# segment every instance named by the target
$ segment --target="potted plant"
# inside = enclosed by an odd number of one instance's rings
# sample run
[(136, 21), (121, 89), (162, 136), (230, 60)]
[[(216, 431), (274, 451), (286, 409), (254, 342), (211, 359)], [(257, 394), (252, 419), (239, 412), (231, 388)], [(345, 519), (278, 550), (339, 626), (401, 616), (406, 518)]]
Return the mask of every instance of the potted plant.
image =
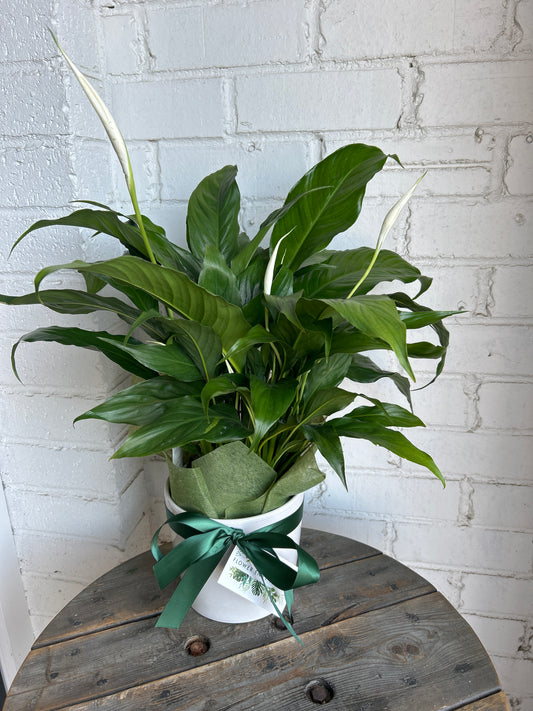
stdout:
[[(260, 576), (250, 583), (232, 560), (232, 582), (268, 598), (279, 614), (271, 583), (286, 591), (289, 604), (292, 588), (317, 579), (317, 565), (297, 545), (303, 493), (325, 478), (314, 460), (317, 450), (346, 485), (342, 437), (365, 439), (428, 469), (444, 481), (433, 459), (414, 445), (396, 429), (424, 425), (412, 411), (409, 378), (414, 379), (411, 359), (431, 358), (437, 361), (435, 378), (441, 373), (449, 340), (442, 319), (454, 312), (431, 310), (418, 302), (432, 281), (396, 253), (382, 248), (383, 241), (415, 186), (388, 213), (375, 248), (364, 246), (338, 251), (329, 248), (333, 237), (349, 228), (359, 216), (367, 183), (391, 158), (375, 147), (356, 143), (339, 149), (310, 169), (290, 191), (284, 205), (267, 217), (251, 239), (239, 227), (240, 198), (235, 166), (226, 166), (203, 179), (190, 197), (187, 215), (187, 249), (170, 242), (162, 228), (140, 213), (126, 145), (112, 117), (90, 83), (64, 55), (103, 122), (123, 168), (135, 213), (128, 216), (94, 202), (62, 218), (36, 221), (19, 239), (48, 225), (83, 227), (119, 240), (125, 255), (98, 262), (76, 262), (45, 267), (35, 276), (35, 293), (0, 297), (5, 304), (40, 304), (59, 313), (85, 314), (101, 310), (114, 312), (124, 324), (124, 335), (59, 326), (37, 329), (23, 336), (13, 348), (13, 366), (19, 342), (50, 341), (98, 350), (131, 374), (134, 383), (76, 419), (95, 418), (133, 427), (113, 457), (144, 457), (161, 453), (170, 465), (167, 504), (174, 529), (187, 540), (163, 558), (155, 544), (156, 569), (161, 585), (189, 568), (179, 587), (181, 598), (159, 623), (176, 626), (232, 543), (256, 564)], [(408, 407), (365, 396), (365, 384), (390, 378)], [(57, 270), (76, 270), (84, 278), (84, 289), (45, 289), (45, 278)], [(372, 351), (392, 350), (403, 372), (381, 369), (371, 358)], [(382, 287), (391, 282), (418, 285), (416, 296)], [(273, 548), (291, 549), (297, 569), (278, 559)], [(416, 331), (432, 327), (437, 343), (416, 339)], [(281, 508), (281, 523), (272, 522), (272, 513)], [(253, 618), (268, 613), (254, 606)]]

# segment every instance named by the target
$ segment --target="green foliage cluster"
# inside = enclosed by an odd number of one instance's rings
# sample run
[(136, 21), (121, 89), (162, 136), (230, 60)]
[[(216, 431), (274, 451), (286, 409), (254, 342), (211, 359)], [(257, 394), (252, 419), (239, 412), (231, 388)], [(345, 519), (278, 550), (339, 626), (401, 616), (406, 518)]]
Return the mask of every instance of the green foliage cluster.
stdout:
[[(125, 215), (93, 202), (67, 216), (35, 223), (18, 241), (35, 230), (49, 226), (83, 227), (116, 238), (125, 248), (124, 256), (97, 262), (80, 261), (43, 268), (35, 278), (35, 292), (21, 296), (0, 296), (0, 301), (11, 305), (40, 304), (62, 314), (114, 313), (125, 323), (124, 335), (58, 326), (37, 329), (23, 336), (19, 342), (50, 341), (98, 350), (136, 378), (134, 383), (76, 419), (92, 418), (135, 426), (114, 457), (143, 457), (181, 447), (188, 463), (230, 442), (241, 441), (282, 477), (305, 454), (316, 447), (345, 483), (345, 467), (341, 437), (364, 439), (423, 466), (443, 479), (434, 461), (396, 429), (423, 426), (410, 407), (410, 382), (403, 372), (382, 370), (371, 358), (372, 351), (392, 350), (406, 375), (413, 378), (411, 359), (436, 359), (436, 376), (442, 369), (449, 338), (441, 320), (453, 312), (431, 310), (418, 302), (432, 281), (395, 252), (361, 247), (339, 251), (328, 248), (334, 236), (348, 229), (359, 215), (368, 181), (383, 168), (388, 157), (376, 147), (353, 143), (337, 150), (308, 171), (290, 191), (283, 206), (268, 216), (252, 239), (239, 229), (240, 195), (234, 166), (227, 166), (203, 179), (190, 197), (187, 215), (187, 249), (176, 245), (149, 219)], [(364, 395), (366, 384), (390, 378), (409, 407), (377, 400)], [(85, 289), (41, 289), (46, 276), (65, 268), (83, 275)], [(390, 283), (419, 284), (415, 298), (401, 291), (370, 293), (376, 286)], [(408, 337), (427, 326), (434, 330), (435, 343)]]

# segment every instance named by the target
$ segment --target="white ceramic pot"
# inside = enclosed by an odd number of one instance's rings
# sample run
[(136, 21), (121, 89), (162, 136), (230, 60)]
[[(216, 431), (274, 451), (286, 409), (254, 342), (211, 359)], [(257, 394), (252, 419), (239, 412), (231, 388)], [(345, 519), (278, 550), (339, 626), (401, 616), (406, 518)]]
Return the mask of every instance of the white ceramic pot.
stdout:
[[(198, 595), (192, 606), (195, 611), (207, 618), (226, 623), (240, 623), (253, 621), (265, 617), (271, 613), (259, 606), (221, 585), (217, 581), (232, 551), (230, 549), (215, 569)], [(244, 518), (230, 519), (213, 519), (230, 527), (241, 529), (246, 533), (250, 533), (260, 528), (277, 522), (287, 517), (296, 511), (303, 502), (304, 493), (292, 497), (285, 505), (266, 513)], [(167, 510), (174, 514), (185, 512), (171, 499), (168, 479), (165, 488), (165, 503)], [(297, 564), (297, 551), (284, 549), (278, 552), (284, 559), (293, 564)], [(300, 539), (301, 523), (288, 535), (292, 540), (299, 544)], [(178, 545), (181, 539), (176, 535), (174, 545)]]

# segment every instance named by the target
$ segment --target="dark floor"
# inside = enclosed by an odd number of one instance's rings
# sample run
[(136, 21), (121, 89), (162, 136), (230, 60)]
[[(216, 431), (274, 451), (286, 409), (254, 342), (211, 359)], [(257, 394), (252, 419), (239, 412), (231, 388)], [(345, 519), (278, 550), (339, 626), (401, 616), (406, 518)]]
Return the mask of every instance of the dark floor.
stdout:
[(5, 700), (5, 690), (3, 684), (1, 674), (0, 677), (0, 708), (1, 708)]

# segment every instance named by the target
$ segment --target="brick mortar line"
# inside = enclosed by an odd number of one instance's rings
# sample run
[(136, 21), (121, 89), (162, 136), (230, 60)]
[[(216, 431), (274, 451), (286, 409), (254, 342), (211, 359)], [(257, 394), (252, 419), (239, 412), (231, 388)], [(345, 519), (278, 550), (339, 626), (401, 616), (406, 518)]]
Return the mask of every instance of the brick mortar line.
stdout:
[[(436, 486), (438, 482), (432, 474), (422, 472), (406, 472), (405, 470), (371, 467), (357, 467), (347, 464), (347, 475), (355, 477), (362, 475), (366, 475), (374, 477), (383, 478), (388, 477), (412, 480), (423, 480), (427, 482), (432, 482)], [(495, 478), (485, 477), (480, 474), (469, 474), (468, 476), (472, 483), (476, 485), (484, 485), (508, 487), (526, 487), (531, 486), (531, 481), (527, 478), (512, 480), (502, 480)], [(458, 472), (450, 472), (446, 477), (447, 483), (460, 483), (465, 475)], [(328, 469), (332, 474), (332, 470)]]
[[(424, 135), (402, 128), (391, 127), (379, 129), (359, 128), (331, 129), (319, 129), (325, 139), (334, 142), (347, 141), (390, 140), (423, 142), (443, 138), (467, 138), (475, 133), (475, 129), (481, 126), (487, 129), (491, 136), (501, 135), (506, 136), (512, 131), (511, 138), (531, 133), (533, 127), (530, 121), (510, 121), (495, 123), (448, 124), (444, 127), (429, 125), (423, 127)], [(29, 133), (23, 138), (18, 134), (4, 133), (0, 138), (0, 147), (7, 149), (39, 149), (43, 147), (52, 149), (68, 147), (63, 141), (73, 138), (81, 143), (90, 142), (103, 146), (109, 145), (104, 139), (76, 132), (77, 127), (70, 133)], [(317, 129), (252, 129), (236, 131), (232, 136), (236, 142), (248, 139), (294, 142), (295, 137), (304, 139), (316, 137)], [(128, 144), (141, 146), (148, 142), (184, 144), (193, 144), (200, 147), (204, 144), (224, 144), (226, 136), (189, 135), (191, 136), (161, 136), (157, 138), (146, 138), (130, 137), (126, 139)], [(444, 156), (441, 161), (423, 160), (410, 163), (404, 161), (405, 169), (421, 166), (428, 167), (485, 167), (493, 165), (493, 159), (481, 160), (461, 158), (447, 160)], [(504, 194), (504, 198), (526, 198), (532, 194)], [(401, 172), (401, 168), (391, 164), (386, 167), (384, 173), (394, 170)]]
[[(153, 68), (148, 71), (106, 73), (106, 80), (115, 85), (130, 83), (141, 83), (153, 81), (218, 79), (229, 75), (237, 77), (255, 78), (264, 76), (313, 73), (396, 70), (401, 63), (412, 60), (413, 55), (408, 53), (348, 59), (342, 58), (321, 58), (311, 62), (309, 57), (291, 58), (269, 62), (262, 62), (212, 67)], [(423, 67), (462, 65), (505, 64), (530, 64), (532, 56), (508, 55), (488, 51), (484, 54), (477, 54), (474, 58), (471, 53), (461, 54), (440, 54), (436, 56), (430, 54), (416, 53), (417, 62)]]
[[(120, 496), (117, 491), (117, 496), (112, 497), (108, 495), (98, 495), (98, 491), (93, 493), (76, 487), (71, 487), (67, 490), (63, 488), (49, 487), (45, 490), (30, 486), (19, 486), (11, 484), (9, 481), (4, 481), (6, 492), (16, 494), (26, 494), (33, 495), (49, 499), (53, 499), (63, 501), (78, 501), (86, 503), (95, 503), (106, 504), (115, 507), (120, 505)], [(28, 529), (31, 530), (39, 530), (37, 529)]]
[[(394, 68), (400, 62), (411, 59), (413, 55), (406, 53), (347, 59), (349, 58), (321, 58), (310, 61), (309, 57), (283, 59), (265, 63), (240, 64), (217, 67), (212, 66), (162, 69), (152, 68), (141, 68), (133, 72), (103, 72), (95, 79), (101, 82), (104, 78), (112, 83), (131, 83), (133, 78), (137, 84), (150, 80), (219, 78), (230, 73), (240, 76), (248, 76), (255, 72), (262, 76), (300, 72), (345, 71), (360, 70), (367, 71)], [(472, 53), (441, 53), (437, 55), (419, 53), (415, 55), (423, 66), (436, 66), (494, 64), (527, 64), (531, 62), (533, 55), (523, 52), (512, 54), (482, 50), (473, 57)], [(60, 62), (59, 56), (54, 54), (39, 59), (0, 61), (0, 74), (19, 73), (29, 75), (40, 75), (44, 71), (51, 72), (58, 70), (66, 74), (67, 71)], [(96, 69), (80, 66), (83, 72), (94, 79)], [(97, 32), (101, 23), (97, 23)]]
[(38, 447), (55, 451), (75, 447), (77, 451), (110, 453), (111, 449), (116, 450), (125, 438), (127, 430), (123, 429), (121, 433), (114, 438), (110, 438), (103, 446), (95, 442), (90, 441), (88, 442), (76, 439), (66, 440), (27, 438), (21, 437), (17, 439), (4, 436), (2, 438), (2, 443), (17, 445), (24, 445), (32, 447)]
[(62, 399), (98, 401), (109, 398), (115, 392), (116, 388), (110, 386), (109, 390), (80, 390), (57, 387), (53, 385), (44, 385), (37, 387), (28, 384), (19, 386), (15, 383), (4, 382), (0, 375), (0, 384), (5, 394), (26, 397), (39, 397), (52, 398), (56, 397)]
[[(396, 514), (388, 513), (374, 513), (351, 511), (336, 507), (329, 507), (326, 509), (307, 509), (307, 513), (311, 514), (310, 519), (317, 517), (324, 518), (334, 514), (340, 516), (344, 516), (344, 520), (348, 521), (352, 520), (361, 521), (377, 521), (385, 525), (392, 524), (411, 524), (416, 522), (420, 526), (431, 526), (443, 529), (448, 529), (467, 531), (473, 531), (492, 532), (498, 534), (504, 533), (523, 536), (529, 536), (533, 531), (533, 529), (516, 529), (505, 527), (493, 527), (485, 525), (475, 525), (474, 520), (467, 526), (462, 525), (458, 526), (456, 519), (436, 519), (433, 517), (400, 517)], [(358, 516), (354, 520), (353, 513)], [(457, 570), (452, 565), (450, 569)], [(509, 572), (509, 577), (515, 574)]]
[[(351, 141), (355, 136), (363, 140), (375, 139), (384, 140), (404, 140), (422, 143), (429, 141), (450, 138), (474, 138), (476, 124), (458, 127), (450, 126), (441, 128), (438, 132), (435, 128), (421, 129), (403, 129), (393, 128), (371, 129), (360, 128), (334, 129), (320, 129), (319, 133), (331, 141), (339, 142), (344, 140)], [(197, 146), (224, 143), (226, 139), (222, 136), (204, 136), (196, 139), (180, 136), (169, 138), (148, 139), (163, 144), (172, 143), (177, 145), (194, 141)], [(445, 165), (456, 163), (462, 164), (479, 163), (483, 165), (491, 164), (493, 159), (489, 157), (484, 161), (479, 161), (466, 158), (457, 158), (448, 160), (444, 155), (442, 161)], [(301, 135), (306, 134), (316, 135), (317, 129), (287, 130), (287, 140), (293, 140), (295, 134)], [(491, 137), (498, 132), (502, 135), (506, 133), (505, 129), (509, 124), (498, 123), (491, 134), (482, 133), (484, 137)], [(519, 125), (523, 125), (526, 133), (533, 129), (533, 125), (526, 121), (522, 121)], [(257, 132), (257, 136), (267, 140), (272, 137), (267, 132)], [(129, 138), (127, 144), (143, 143), (145, 139)], [(106, 143), (100, 139), (79, 135), (80, 139), (86, 139)], [(426, 160), (410, 164), (403, 161), (404, 165), (426, 165)], [(244, 135), (253, 137), (254, 131), (250, 130)], [(516, 123), (512, 123), (512, 128), (516, 128)], [(391, 167), (401, 170), (391, 163)], [(280, 140), (278, 135), (275, 140)]]

